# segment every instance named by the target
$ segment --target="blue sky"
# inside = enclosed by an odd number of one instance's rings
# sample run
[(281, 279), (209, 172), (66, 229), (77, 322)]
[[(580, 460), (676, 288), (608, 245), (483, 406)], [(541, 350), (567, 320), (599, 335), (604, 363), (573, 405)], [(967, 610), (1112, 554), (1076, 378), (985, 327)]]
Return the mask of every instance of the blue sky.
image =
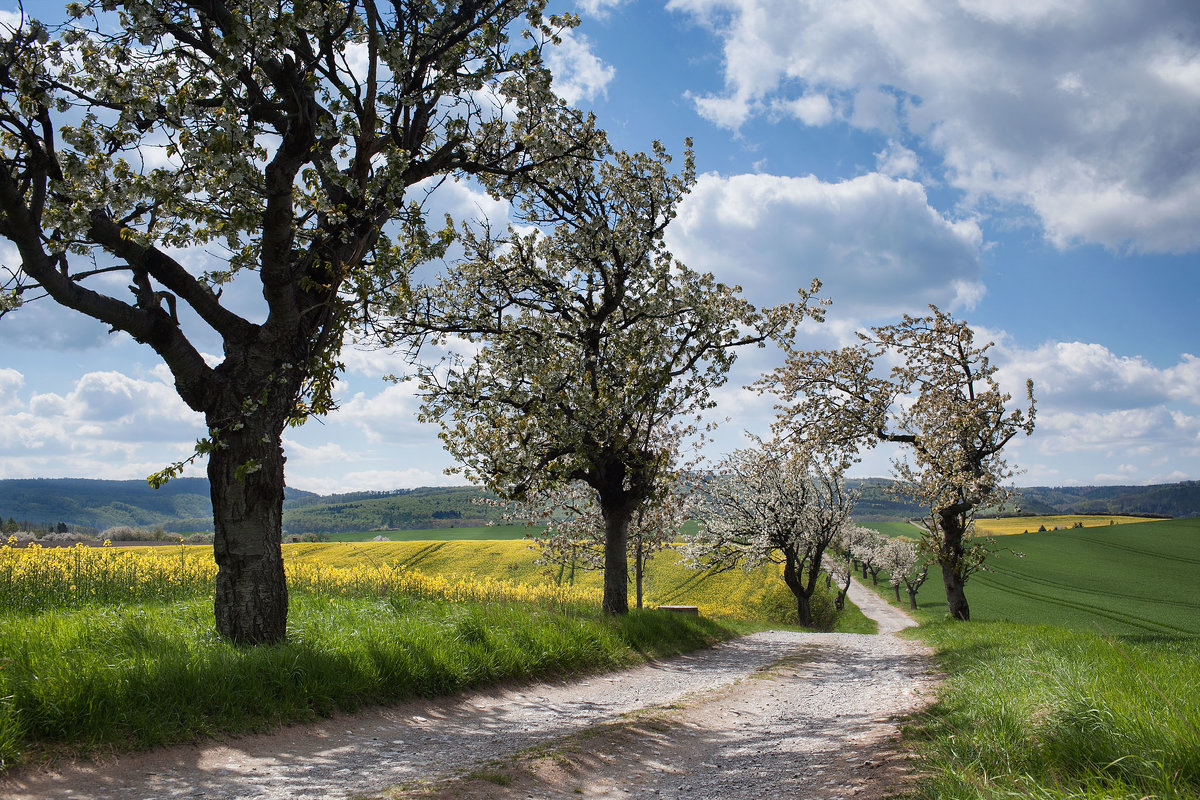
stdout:
[[(679, 259), (743, 286), (754, 303), (776, 303), (820, 276), (833, 303), (827, 323), (804, 330), (805, 347), (848, 343), (855, 329), (922, 312), (929, 302), (950, 310), (993, 340), (1001, 383), (1016, 395), (1031, 376), (1038, 399), (1038, 429), (1010, 449), (1022, 484), (1148, 483), (1200, 478), (1200, 52), (1200, 9), (1193, 0), (1130, 3), (1035, 0), (935, 2), (804, 2), (800, 0), (587, 0), (574, 8), (583, 21), (552, 57), (559, 92), (594, 112), (617, 146), (638, 151), (657, 138), (676, 154), (694, 137), (700, 179), (667, 236)], [(45, 304), (32, 304), (0, 322), (0, 477), (142, 477), (187, 454), (203, 426), (175, 397), (169, 377), (152, 352), (90, 321)], [(434, 427), (417, 423), (413, 387), (386, 385), (379, 376), (402, 368), (386, 353), (350, 352), (339, 412), (286, 434), (288, 484), (317, 492), (396, 488), (452, 482)], [(729, 417), (709, 455), (740, 445), (742, 430), (765, 432), (771, 404), (739, 389), (775, 364), (775, 353), (747, 353), (721, 394), (718, 416)], [(452, 186), (439, 201), (449, 209), (501, 218), (505, 208), (465, 186)], [(886, 475), (889, 452), (865, 457), (858, 474)], [(13, 248), (0, 241), (0, 259), (11, 264)]]

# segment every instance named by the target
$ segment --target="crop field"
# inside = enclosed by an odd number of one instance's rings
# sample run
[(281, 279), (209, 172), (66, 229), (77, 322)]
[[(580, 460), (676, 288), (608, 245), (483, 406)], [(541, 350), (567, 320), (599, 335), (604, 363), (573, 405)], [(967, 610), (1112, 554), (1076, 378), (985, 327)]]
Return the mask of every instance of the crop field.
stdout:
[(395, 530), (336, 533), (326, 534), (330, 542), (369, 542), (382, 535), (390, 541), (401, 542), (440, 540), (445, 541), (472, 540), (521, 540), (530, 532), (530, 528), (523, 525), (495, 525), (488, 526), (441, 528), (413, 530)]
[(1048, 533), (1058, 529), (1071, 529), (1078, 525), (1088, 528), (1119, 525), (1148, 523), (1145, 517), (1098, 515), (1049, 515), (1044, 516), (989, 518), (976, 520), (976, 530), (981, 534), (992, 536), (1003, 536), (1037, 532), (1040, 527), (1045, 527)]
[[(454, 580), (488, 577), (523, 585), (568, 584), (581, 591), (599, 593), (602, 585), (600, 572), (578, 570), (573, 578), (565, 569), (534, 564), (537, 554), (525, 541), (484, 540), (476, 541), (453, 541), (284, 544), (284, 559), (287, 564), (347, 568), (359, 565), (387, 565)], [(762, 619), (772, 615), (790, 596), (782, 583), (778, 566), (767, 565), (750, 572), (736, 569), (716, 574), (692, 570), (681, 564), (679, 554), (669, 550), (656, 556), (648, 565), (644, 583), (647, 607), (668, 604), (696, 605), (703, 615), (721, 619)], [(871, 624), (854, 609), (845, 614), (841, 625), (863, 631)]]
[[(1052, 532), (1056, 529), (1068, 530), (1079, 524), (1086, 528), (1145, 523), (1151, 521), (1143, 517), (1112, 515), (1048, 515), (1016, 517), (988, 518), (975, 520), (978, 534), (990, 536), (1004, 536), (1038, 532), (1039, 527), (1045, 527), (1047, 532)], [(891, 538), (902, 536), (914, 538), (920, 533), (919, 529), (908, 521), (880, 521), (862, 523), (864, 527), (869, 527)]]
[[(1200, 635), (1200, 594), (1197, 590), (1197, 572), (1200, 568), (1200, 519), (1178, 519), (1008, 536), (1001, 543), (1004, 549), (988, 562), (988, 571), (971, 576), (966, 588), (973, 620), (1048, 623), (1066, 628), (1108, 634)], [(919, 608), (936, 615), (944, 613), (946, 603), (939, 575), (933, 570), (918, 595)]]
[(895, 538), (901, 536), (916, 539), (920, 532), (915, 526), (908, 522), (898, 521), (861, 522), (861, 526), (873, 529), (890, 538)]
[[(443, 582), (447, 585), (484, 587), (479, 598), (524, 600), (529, 597), (561, 598), (598, 605), (602, 588), (601, 572), (578, 570), (572, 578), (567, 570), (533, 563), (538, 553), (524, 540), (474, 540), (458, 541), (284, 543), (283, 554), (290, 586), (380, 586), (408, 574), (419, 574), (423, 580)], [(765, 565), (747, 573), (739, 568), (719, 573), (692, 570), (680, 562), (680, 554), (666, 550), (650, 561), (644, 581), (646, 608), (662, 605), (695, 605), (705, 617), (727, 620), (779, 621), (794, 610), (794, 601), (782, 581), (779, 565)], [(205, 546), (147, 548), (119, 548), (153, 559), (194, 559), (203, 564), (211, 564), (211, 547)], [(842, 614), (836, 629), (848, 632), (873, 632), (876, 626), (851, 605)], [(634, 588), (630, 587), (630, 605), (635, 603)], [(443, 596), (454, 599), (450, 589)]]

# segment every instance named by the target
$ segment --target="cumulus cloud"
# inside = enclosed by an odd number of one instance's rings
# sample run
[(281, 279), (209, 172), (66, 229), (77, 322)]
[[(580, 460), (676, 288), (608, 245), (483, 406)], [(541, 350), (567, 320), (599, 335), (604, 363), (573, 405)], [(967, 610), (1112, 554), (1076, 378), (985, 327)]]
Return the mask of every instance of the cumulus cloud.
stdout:
[(607, 17), (609, 13), (624, 4), (625, 0), (576, 0), (576, 7), (580, 13), (594, 18), (601, 19)]
[[(154, 376), (136, 378), (117, 372), (90, 372), (78, 377), (69, 393), (33, 392), (23, 396), (23, 381), (14, 379), (13, 369), (0, 371), (0, 456), (0, 477), (84, 476), (123, 479), (142, 478), (187, 455), (205, 430), (201, 416), (186, 407), (168, 383)], [(202, 465), (190, 468), (188, 475), (202, 471)]]
[(0, 368), (0, 410), (4, 410), (18, 403), (17, 393), (24, 384), (24, 375), (17, 370), (6, 368)]
[(1012, 442), (1012, 450), (1030, 470), (1025, 482), (1055, 483), (1060, 472), (1075, 476), (1071, 482), (1104, 484), (1164, 482), (1196, 477), (1200, 472), (1200, 359), (1183, 353), (1176, 363), (1160, 367), (1139, 356), (1121, 356), (1098, 344), (1081, 342), (1048, 342), (1030, 351), (1015, 348), (1001, 335), (993, 358), (999, 367), (997, 378), (1003, 388), (1017, 395), (1026, 377), (1033, 378), (1038, 405), (1037, 426), (1032, 439)]
[(811, 176), (799, 178), (747, 173), (727, 178), (712, 174), (702, 175), (668, 230), (668, 243), (675, 255), (694, 269), (712, 271), (723, 281), (741, 284), (755, 302), (777, 303), (817, 276), (825, 283), (822, 295), (833, 299), (836, 317), (875, 317), (922, 310), (930, 302), (950, 309), (971, 308), (984, 292), (979, 252), (982, 236), (975, 222), (947, 219), (929, 205), (921, 184), (874, 173), (838, 183), (825, 183)]
[(1068, 342), (1048, 342), (1031, 351), (1001, 349), (1004, 364), (997, 377), (1004, 386), (1020, 386), (1027, 377), (1034, 380), (1037, 395), (1060, 406), (1075, 409), (1143, 409), (1179, 403), (1195, 404), (1200, 396), (1200, 359), (1184, 353), (1177, 364), (1160, 369), (1139, 356), (1119, 356), (1098, 343)]
[(386, 443), (406, 446), (420, 444), (437, 446), (436, 427), (419, 423), (416, 419), (420, 404), (415, 381), (408, 381), (388, 386), (381, 392), (371, 394), (359, 392), (342, 404), (337, 413), (337, 420), (355, 425), (372, 445)]
[(573, 30), (566, 30), (561, 35), (561, 43), (557, 46), (548, 48), (543, 56), (554, 77), (553, 84), (554, 91), (568, 103), (573, 105), (604, 95), (608, 85), (616, 75), (615, 68), (605, 63), (592, 52), (590, 40)]
[(1018, 3), (861, 0), (836, 4), (808, 0), (671, 0), (669, 7), (710, 26), (723, 43), (725, 91), (693, 96), (698, 112), (718, 124), (737, 129), (752, 116), (782, 109), (808, 126), (841, 121), (858, 128), (916, 137), (942, 156), (947, 180), (973, 197), (987, 196), (1032, 206), (1056, 247), (1091, 241), (1118, 250), (1180, 253), (1200, 248), (1200, 19), (1191, 0), (1162, 0), (1138, 4)]

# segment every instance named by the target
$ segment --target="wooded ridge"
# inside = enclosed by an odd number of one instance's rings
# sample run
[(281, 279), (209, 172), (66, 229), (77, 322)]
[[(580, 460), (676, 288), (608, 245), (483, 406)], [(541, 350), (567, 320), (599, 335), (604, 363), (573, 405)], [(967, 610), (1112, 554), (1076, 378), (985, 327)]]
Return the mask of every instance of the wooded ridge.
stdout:
[[(0, 479), (0, 521), (13, 520), (43, 526), (62, 522), (74, 529), (100, 531), (114, 526), (149, 527), (180, 533), (213, 530), (208, 481), (202, 478), (176, 478), (156, 491), (140, 480), (121, 481), (67, 478), (59, 479)], [(290, 488), (285, 492), (284, 525), (289, 533), (331, 533), (378, 530), (403, 530), (480, 525), (501, 519), (497, 509), (475, 502), (486, 494), (474, 486), (421, 488), (323, 495)], [(1181, 483), (1135, 486), (1020, 487), (1019, 508), (1022, 514), (1114, 514), (1183, 517), (1200, 516), (1200, 481), (1186, 481)], [(922, 515), (920, 509), (887, 494), (887, 479), (872, 478), (848, 482), (863, 491), (854, 517), (864, 521), (903, 519)]]

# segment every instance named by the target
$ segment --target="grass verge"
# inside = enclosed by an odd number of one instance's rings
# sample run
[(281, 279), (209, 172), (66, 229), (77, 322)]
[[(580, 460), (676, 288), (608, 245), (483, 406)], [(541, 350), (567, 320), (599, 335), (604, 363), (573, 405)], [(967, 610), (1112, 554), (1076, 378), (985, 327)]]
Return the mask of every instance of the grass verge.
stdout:
[[(945, 609), (928, 606), (912, 612), (922, 625), (901, 635), (922, 639), (935, 648), (944, 679), (934, 705), (908, 722), (905, 740), (919, 755), (920, 782), (913, 796), (919, 800), (996, 800), (1019, 797), (1053, 800), (1196, 800), (1200, 791), (1200, 635), (1143, 633), (1113, 636), (1077, 625), (1073, 628), (1007, 621), (956, 622), (946, 619)], [(897, 604), (889, 586), (879, 585), (873, 589), (895, 606), (907, 609), (907, 602)]]
[(734, 636), (735, 630), (712, 621), (662, 612), (642, 612), (615, 619), (585, 610), (556, 610), (515, 603), (455, 603), (395, 596), (387, 598), (335, 597), (295, 592), (292, 599), (287, 642), (268, 647), (240, 648), (220, 639), (212, 630), (210, 600), (102, 606), (0, 617), (0, 769), (58, 754), (148, 747), (216, 735), (257, 730), (368, 705), (448, 694), (487, 683), (564, 676), (627, 665), (643, 658), (669, 656)]
[(1200, 638), (1175, 636), (1108, 637), (1044, 625), (940, 622), (922, 627), (916, 634), (934, 646), (947, 677), (933, 706), (911, 723), (906, 736), (920, 754), (921, 782), (917, 798), (966, 800), (1020, 797), (1050, 800), (1180, 799), (1200, 797)]

